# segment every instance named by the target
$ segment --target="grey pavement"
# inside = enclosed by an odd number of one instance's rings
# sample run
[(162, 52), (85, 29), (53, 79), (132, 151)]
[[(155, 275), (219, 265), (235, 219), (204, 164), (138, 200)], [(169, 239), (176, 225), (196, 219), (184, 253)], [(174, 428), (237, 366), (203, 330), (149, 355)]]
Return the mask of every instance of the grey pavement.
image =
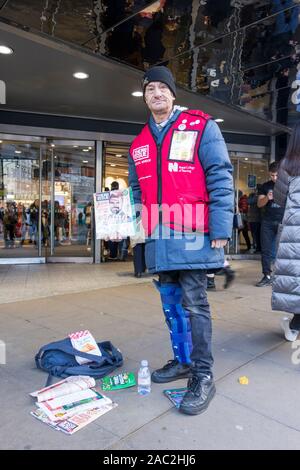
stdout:
[[(124, 357), (124, 366), (118, 370), (137, 371), (141, 359), (148, 359), (152, 370), (163, 365), (171, 356), (169, 335), (163, 319), (159, 296), (152, 285), (151, 275), (140, 280), (133, 277), (131, 263), (109, 263), (102, 265), (68, 265), (0, 266), (0, 338), (6, 345), (7, 363), (0, 366), (1, 392), (0, 449), (135, 449), (157, 450), (162, 449), (300, 449), (300, 408), (297, 404), (300, 386), (299, 365), (292, 363), (292, 354), (298, 353), (283, 337), (279, 324), (281, 314), (271, 311), (270, 304), (271, 287), (257, 288), (253, 285), (261, 277), (259, 261), (234, 261), (233, 265), (237, 272), (237, 280), (231, 289), (225, 291), (222, 286), (223, 278), (217, 276), (217, 291), (209, 293), (213, 319), (214, 373), (218, 393), (205, 413), (193, 417), (180, 414), (162, 394), (164, 388), (186, 386), (184, 380), (165, 385), (152, 384), (152, 393), (146, 397), (138, 396), (136, 388), (106, 393), (118, 404), (116, 408), (74, 435), (68, 436), (53, 430), (31, 417), (29, 413), (35, 405), (28, 393), (45, 385), (46, 374), (36, 369), (33, 356), (43, 344), (66, 337), (68, 333), (82, 329), (89, 329), (98, 341), (108, 340), (121, 349)], [(245, 374), (249, 379), (249, 385), (241, 385), (237, 379)]]

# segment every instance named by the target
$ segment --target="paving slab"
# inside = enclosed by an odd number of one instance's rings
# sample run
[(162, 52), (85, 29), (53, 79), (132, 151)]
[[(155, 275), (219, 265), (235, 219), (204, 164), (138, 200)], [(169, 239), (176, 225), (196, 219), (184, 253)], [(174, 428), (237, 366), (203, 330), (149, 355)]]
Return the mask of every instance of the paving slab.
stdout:
[[(159, 295), (153, 286), (150, 276), (140, 281), (131, 276), (132, 265), (128, 263), (113, 263), (101, 266), (89, 265), (72, 265), (0, 267), (0, 339), (6, 343), (7, 364), (0, 364), (0, 399), (2, 406), (0, 425), (0, 449), (104, 449), (108, 450), (161, 449), (300, 449), (300, 412), (297, 406), (300, 383), (299, 365), (292, 362), (292, 354), (297, 352), (285, 340), (279, 326), (280, 313), (271, 311), (270, 301), (271, 289), (259, 289), (254, 286), (260, 278), (260, 263), (251, 261), (233, 262), (238, 277), (230, 290), (223, 290), (223, 277), (216, 277), (217, 291), (209, 292), (213, 321), (214, 373), (217, 385), (217, 394), (208, 410), (200, 415), (191, 417), (180, 414), (163, 395), (164, 388), (185, 387), (187, 380), (181, 380), (168, 384), (152, 384), (152, 393), (146, 397), (139, 397), (136, 388), (107, 393), (119, 404), (116, 408), (73, 436), (66, 436), (51, 429), (31, 417), (29, 413), (34, 404), (28, 393), (45, 385), (46, 374), (35, 367), (34, 356), (42, 344), (64, 338), (69, 332), (88, 328), (98, 340), (111, 340), (123, 353), (124, 365), (114, 373), (125, 370), (137, 372), (141, 359), (148, 359), (151, 370), (163, 366), (172, 356), (168, 331), (162, 314)], [(249, 376), (249, 386), (241, 386), (237, 379), (243, 375)]]

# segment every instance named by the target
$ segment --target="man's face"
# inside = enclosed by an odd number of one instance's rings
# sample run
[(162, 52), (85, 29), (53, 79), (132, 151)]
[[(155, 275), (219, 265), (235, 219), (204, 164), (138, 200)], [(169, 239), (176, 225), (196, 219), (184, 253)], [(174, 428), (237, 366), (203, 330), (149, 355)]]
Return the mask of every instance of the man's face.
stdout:
[(275, 183), (277, 179), (278, 173), (276, 172), (270, 172), (270, 176), (271, 180)]
[(161, 82), (150, 82), (145, 89), (145, 101), (148, 107), (152, 114), (163, 114), (171, 112), (175, 98), (171, 91), (167, 85)]
[(118, 197), (118, 195), (114, 195), (112, 194), (109, 201), (110, 207), (110, 209), (113, 214), (117, 214), (120, 212), (122, 205), (122, 201), (121, 197)]

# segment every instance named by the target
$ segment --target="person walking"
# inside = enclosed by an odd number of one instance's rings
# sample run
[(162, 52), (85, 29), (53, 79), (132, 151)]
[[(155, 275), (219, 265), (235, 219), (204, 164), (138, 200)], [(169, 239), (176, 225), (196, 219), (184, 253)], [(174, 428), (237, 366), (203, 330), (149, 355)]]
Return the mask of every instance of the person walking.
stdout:
[(279, 226), (282, 220), (284, 209), (281, 208), (274, 200), (273, 192), (275, 183), (278, 175), (278, 162), (274, 162), (269, 165), (270, 180), (261, 185), (258, 194), (258, 200), (257, 202), (258, 208), (262, 209), (261, 214), (261, 255), (263, 278), (255, 285), (258, 287), (264, 287), (272, 284), (271, 273), (272, 271), (271, 266), (276, 238)]
[(168, 67), (156, 66), (145, 71), (142, 85), (144, 100), (151, 114), (148, 122), (133, 142), (128, 155), (129, 169), (129, 183), (133, 191), (134, 200), (141, 213), (142, 220), (146, 235), (145, 251), (146, 263), (149, 272), (160, 274), (155, 283), (161, 297), (163, 310), (170, 333), (174, 357), (166, 365), (152, 373), (152, 382), (164, 383), (183, 378), (189, 378), (187, 388), (179, 409), (183, 413), (194, 415), (206, 410), (215, 393), (212, 369), (213, 361), (211, 346), (212, 324), (206, 289), (206, 269), (224, 268), (224, 248), (231, 236), (233, 217), (233, 191), (232, 168), (225, 143), (218, 126), (210, 116), (199, 110), (187, 110), (174, 105), (177, 90), (173, 76)]
[(300, 239), (299, 235), (300, 231), (300, 122), (297, 122), (290, 137), (285, 157), (282, 161), (280, 167), (277, 181), (274, 188), (274, 201), (285, 209), (278, 242), (278, 246), (274, 269), (274, 275), (272, 293), (272, 309), (289, 313), (294, 315), (291, 320), (287, 315), (281, 319), (281, 325), (283, 329), (286, 340), (292, 341), (296, 340), (300, 330)]

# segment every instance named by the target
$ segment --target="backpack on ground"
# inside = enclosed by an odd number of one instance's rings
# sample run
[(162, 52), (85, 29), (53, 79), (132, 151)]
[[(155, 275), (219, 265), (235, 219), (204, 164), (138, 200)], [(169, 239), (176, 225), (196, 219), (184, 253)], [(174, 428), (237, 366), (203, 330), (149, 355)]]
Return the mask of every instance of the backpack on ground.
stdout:
[[(66, 338), (62, 340), (50, 343), (41, 347), (35, 358), (36, 366), (49, 374), (48, 382), (51, 376), (62, 377), (64, 378), (73, 375), (87, 375), (96, 379), (101, 378), (111, 373), (114, 369), (123, 365), (123, 358), (122, 354), (118, 349), (114, 347), (110, 341), (101, 342), (97, 344), (103, 356), (94, 355), (85, 353), (73, 348), (70, 338)], [(74, 356), (78, 356), (92, 360), (94, 362), (79, 365)]]

